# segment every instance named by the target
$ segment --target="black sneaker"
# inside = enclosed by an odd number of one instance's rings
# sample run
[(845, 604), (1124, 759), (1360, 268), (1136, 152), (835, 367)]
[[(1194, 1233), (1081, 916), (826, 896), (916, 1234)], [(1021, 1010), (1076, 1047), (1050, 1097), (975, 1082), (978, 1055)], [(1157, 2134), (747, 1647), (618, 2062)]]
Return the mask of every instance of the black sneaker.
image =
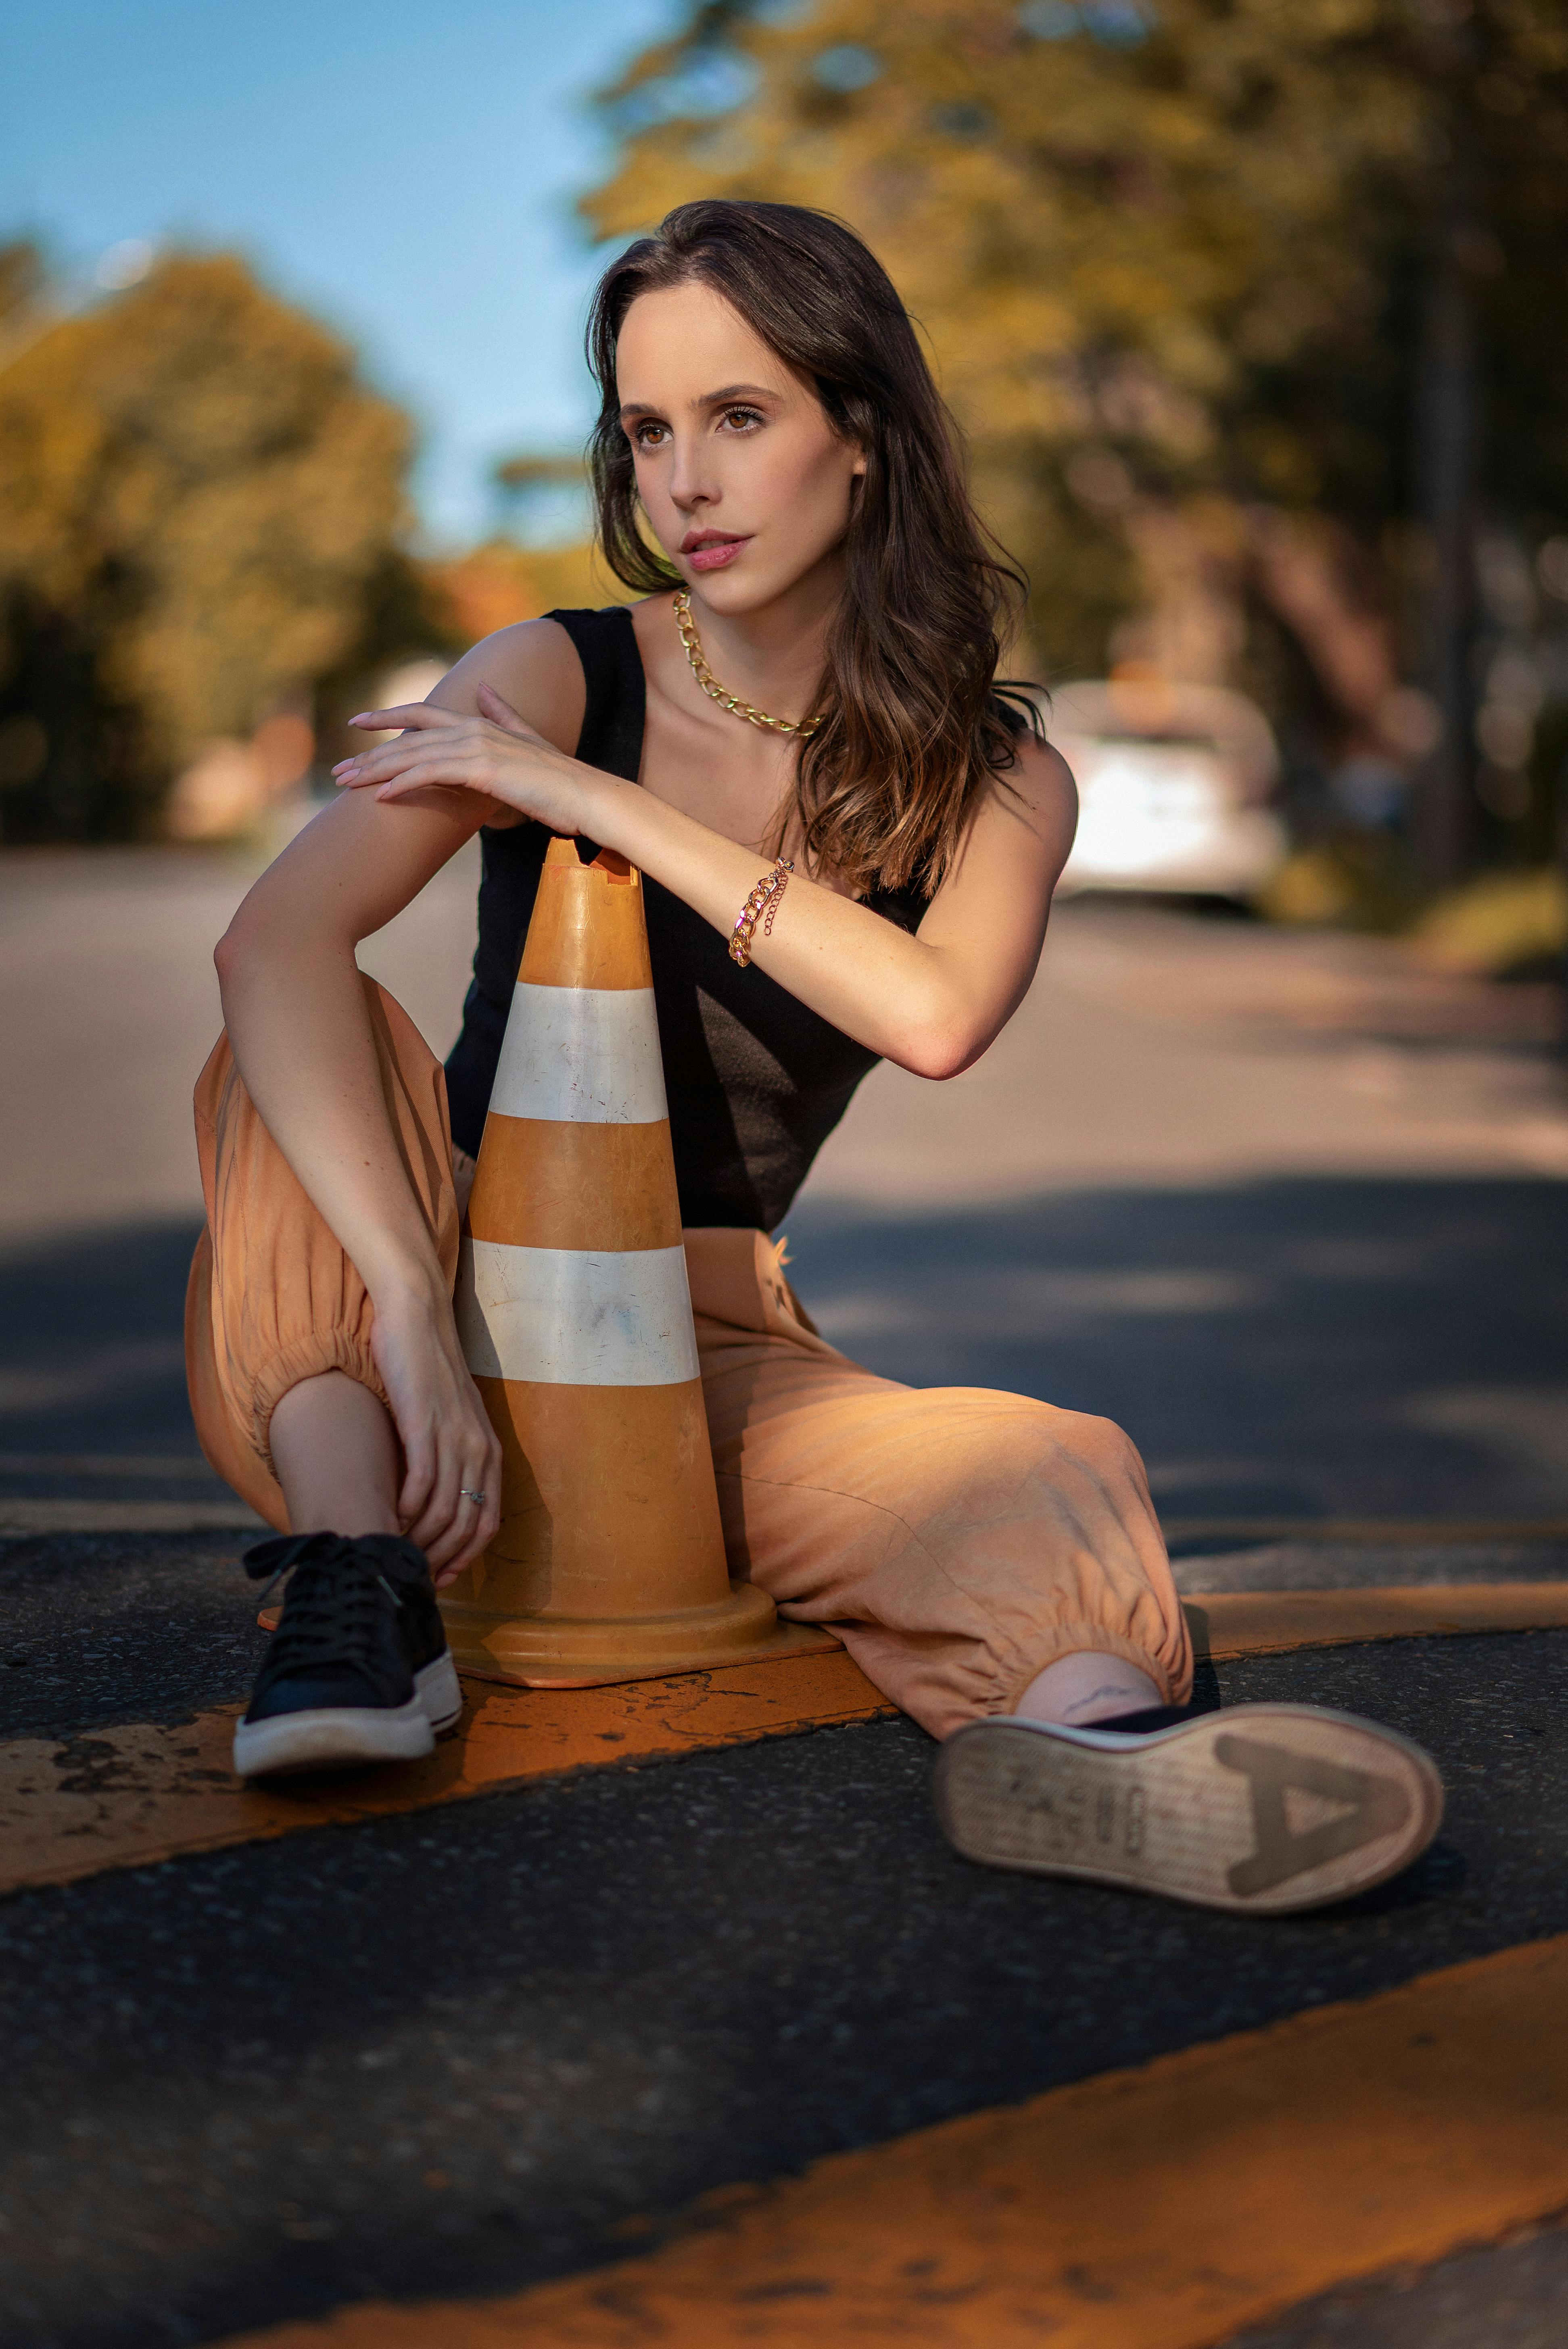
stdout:
[(1329, 1709), (1260, 1702), (1197, 1715), (1165, 1707), (1080, 1729), (1004, 1715), (964, 1725), (942, 1745), (934, 1785), (940, 1825), (965, 1857), (1025, 1872), (1081, 1878), (1243, 1913), (1288, 1913), (1342, 1899), (1383, 1881), (1411, 1863), (1433, 1838), (1443, 1812), (1443, 1787), (1434, 1764), (1418, 1745), (1380, 1725)]
[(411, 1541), (382, 1534), (351, 1539), (324, 1532), (263, 1541), (245, 1553), (242, 1563), (251, 1578), (288, 1577), (281, 1617), (234, 1741), (234, 1769), (243, 1777), (418, 1758), (432, 1751), (435, 1733), (456, 1723), (462, 1701), (426, 1558)]

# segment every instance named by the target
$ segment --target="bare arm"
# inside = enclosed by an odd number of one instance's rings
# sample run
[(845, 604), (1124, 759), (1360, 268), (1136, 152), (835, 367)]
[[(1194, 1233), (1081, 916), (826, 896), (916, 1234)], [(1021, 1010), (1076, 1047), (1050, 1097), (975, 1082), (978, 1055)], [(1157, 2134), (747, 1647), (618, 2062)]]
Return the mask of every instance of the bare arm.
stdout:
[(377, 1301), (395, 1290), (429, 1290), (438, 1279), (434, 1250), (394, 1144), (355, 954), (356, 944), (400, 911), (485, 818), (477, 800), (466, 810), (423, 806), (411, 810), (407, 839), (397, 843), (365, 817), (385, 811), (339, 803), (315, 819), (254, 885), (216, 950), (225, 1021), (241, 1075), (272, 1135)]
[[(868, 1048), (920, 1075), (941, 1080), (959, 1073), (984, 1052), (1020, 1004), (1037, 967), (1054, 886), (1071, 844), (1077, 805), (1070, 774), (1057, 752), (1030, 743), (1009, 776), (989, 787), (957, 862), (913, 936), (851, 899), (797, 874), (789, 881), (770, 936), (756, 931), (751, 958), (799, 999)], [(602, 777), (587, 792), (590, 836), (615, 848), (683, 897), (718, 929), (727, 932), (763, 868), (757, 855), (616, 778)]]
[[(1054, 887), (1072, 842), (1077, 803), (1070, 772), (1056, 751), (1026, 740), (1013, 771), (989, 785), (958, 861), (913, 937), (835, 890), (796, 874), (779, 905), (771, 937), (757, 933), (752, 957), (802, 1001), (867, 1047), (919, 1074), (940, 1079), (958, 1073), (984, 1051), (1020, 1003), (1037, 968)], [(345, 780), (394, 802), (438, 782), (490, 795), (562, 833), (581, 833), (624, 854), (726, 933), (765, 866), (757, 854), (634, 785), (582, 764), (521, 719), (483, 673), (488, 646), (470, 656), (481, 678), (478, 719), (432, 712), (373, 713), (410, 726), (398, 742), (357, 755)]]
[[(505, 812), (478, 794), (433, 789), (396, 811), (348, 793), (298, 836), (253, 887), (215, 952), (226, 1025), (242, 1079), (285, 1158), (365, 1281), (375, 1308), (377, 1364), (387, 1384), (408, 1467), (399, 1513), (445, 1579), (462, 1568), (493, 1532), (500, 1465), (487, 1419), (460, 1359), (449, 1297), (423, 1215), (406, 1177), (385, 1104), (355, 947), (403, 908), (484, 821)], [(508, 633), (534, 642), (513, 651), (513, 667), (535, 673), (530, 704), (541, 725), (573, 743), (581, 716), (583, 684), (570, 647), (558, 628), (540, 626)], [(459, 714), (475, 709), (475, 685), (461, 663), (436, 691), (443, 707)], [(464, 1482), (493, 1496), (478, 1521), (458, 1500)]]

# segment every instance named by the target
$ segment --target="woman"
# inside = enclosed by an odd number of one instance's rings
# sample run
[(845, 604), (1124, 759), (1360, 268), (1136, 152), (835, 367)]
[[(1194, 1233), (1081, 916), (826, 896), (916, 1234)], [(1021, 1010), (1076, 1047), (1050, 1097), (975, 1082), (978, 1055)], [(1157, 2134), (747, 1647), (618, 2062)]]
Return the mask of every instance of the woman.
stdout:
[[(1439, 1799), (1429, 1763), (1397, 1738), (1337, 1716), (1265, 1709), (1242, 1754), (1243, 1715), (1189, 1719), (1191, 1654), (1140, 1460), (1117, 1428), (1027, 1399), (969, 1390), (913, 1392), (865, 1374), (819, 1339), (793, 1299), (769, 1237), (862, 1074), (882, 1056), (933, 1080), (957, 1075), (990, 1045), (1029, 988), (1076, 817), (1072, 779), (1025, 705), (995, 687), (999, 628), (1017, 584), (976, 525), (944, 412), (893, 286), (849, 229), (797, 208), (713, 202), (684, 206), (608, 268), (595, 298), (589, 352), (604, 399), (592, 454), (604, 554), (643, 602), (505, 628), (468, 653), (423, 706), (364, 713), (356, 725), (398, 737), (342, 763), (343, 800), (298, 838), (250, 893), (217, 952), (227, 1029), (197, 1091), (210, 1228), (191, 1278), (191, 1394), (207, 1454), (292, 1542), (261, 1544), (247, 1566), (294, 1573), (235, 1754), (243, 1773), (422, 1752), (459, 1702), (432, 1594), (475, 1560), (497, 1527), (500, 1450), (459, 1349), (450, 1306), (458, 1227), (548, 836), (613, 847), (643, 870), (694, 1309), (730, 1562), (799, 1619), (832, 1621), (873, 1682), (943, 1739), (944, 1819), (964, 1849), (1006, 1863), (1099, 1874), (1238, 1906), (1300, 1906), (1392, 1872), (1429, 1838)], [(353, 954), (481, 825), (486, 846), (475, 981), (445, 1079), (391, 998), (358, 976)], [(1341, 1819), (1327, 1838), (1284, 1833), (1284, 1784), (1317, 1784)], [(730, 955), (738, 916), (764, 880), (771, 894)]]

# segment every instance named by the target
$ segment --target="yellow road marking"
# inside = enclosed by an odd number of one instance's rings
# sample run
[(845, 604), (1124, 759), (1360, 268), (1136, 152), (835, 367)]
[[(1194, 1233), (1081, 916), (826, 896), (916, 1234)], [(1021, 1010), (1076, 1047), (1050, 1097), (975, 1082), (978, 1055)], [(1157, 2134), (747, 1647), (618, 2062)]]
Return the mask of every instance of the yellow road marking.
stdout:
[[(1434, 1520), (1170, 1517), (1161, 1522), (1171, 1544), (1209, 1541), (1387, 1547), (1511, 1546), (1568, 1542), (1568, 1518)], [(0, 1498), (0, 1536), (82, 1533), (169, 1533), (216, 1529), (266, 1532), (262, 1520), (239, 1501), (152, 1502)], [(0, 1454), (0, 1474), (77, 1474), (91, 1476), (179, 1477), (211, 1475), (203, 1462), (136, 1456)]]
[(879, 1715), (892, 1710), (841, 1650), (756, 1665), (735, 1665), (663, 1681), (572, 1691), (521, 1690), (467, 1681), (462, 1730), (423, 1762), (248, 1788), (232, 1772), (232, 1739), (239, 1705), (218, 1708), (181, 1725), (140, 1724), (87, 1730), (67, 1739), (26, 1739), (0, 1744), (0, 1892), (70, 1880), (107, 1869), (441, 1804), (583, 1768), (676, 1755)]
[(239, 1500), (162, 1501), (0, 1498), (0, 1536), (42, 1536), (87, 1533), (104, 1534), (181, 1533), (209, 1530), (231, 1530), (262, 1536), (269, 1530), (261, 1518)]
[(1217, 1659), (1398, 1638), (1554, 1629), (1568, 1626), (1568, 1583), (1492, 1584), (1219, 1593), (1191, 1599), (1184, 1606), (1196, 1653)]
[(1346, 2281), (1494, 2239), (1568, 2203), (1568, 1935), (1452, 1968), (1366, 2001), (1330, 2007), (815, 2165), (798, 2179), (707, 2197), (692, 2229), (653, 2255), (500, 2299), (397, 2307), (377, 2302), (231, 2339), (224, 2349), (638, 2349), (659, 2341), (687, 2349), (858, 2349), (872, 2342), (916, 2342), (944, 2349), (1204, 2349)]
[(1568, 1541), (1568, 1518), (1419, 1519), (1186, 1518), (1172, 1516), (1161, 1518), (1164, 1537), (1171, 1543), (1209, 1539), (1258, 1543), (1292, 1542), (1319, 1545), (1377, 1546), (1524, 1545)]
[(157, 1478), (216, 1481), (215, 1473), (201, 1454), (47, 1454), (0, 1451), (0, 1475), (22, 1475), (63, 1477), (73, 1475), (129, 1480)]
[[(0, 1894), (329, 1825), (423, 1808), (587, 1767), (676, 1755), (882, 1715), (892, 1710), (845, 1654), (834, 1651), (637, 1683), (579, 1690), (521, 1690), (467, 1681), (463, 1729), (425, 1762), (248, 1789), (232, 1777), (230, 1748), (239, 1705), (218, 1708), (179, 1726), (143, 1723), (84, 1731), (67, 1739), (21, 1739), (0, 1744)], [(1216, 1659), (1405, 1637), (1568, 1627), (1568, 1583), (1326, 1591), (1227, 1593), (1185, 1602), (1196, 1653)]]

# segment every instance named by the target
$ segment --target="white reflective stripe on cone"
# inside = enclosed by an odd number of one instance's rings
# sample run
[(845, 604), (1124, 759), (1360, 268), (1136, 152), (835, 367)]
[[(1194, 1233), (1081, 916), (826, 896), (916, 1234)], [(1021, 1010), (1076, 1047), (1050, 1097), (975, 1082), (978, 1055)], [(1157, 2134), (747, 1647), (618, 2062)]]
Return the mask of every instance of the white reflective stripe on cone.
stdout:
[(458, 1330), (469, 1371), (511, 1381), (613, 1386), (650, 1386), (686, 1381), (699, 1375), (684, 1247), (597, 1252), (522, 1247), (494, 1241), (464, 1239), (454, 1300)]
[(647, 988), (616, 990), (555, 987), (519, 981), (515, 987), (489, 1108), (512, 1117), (562, 1122), (646, 1124), (667, 1117), (667, 1103), (653, 990)]

